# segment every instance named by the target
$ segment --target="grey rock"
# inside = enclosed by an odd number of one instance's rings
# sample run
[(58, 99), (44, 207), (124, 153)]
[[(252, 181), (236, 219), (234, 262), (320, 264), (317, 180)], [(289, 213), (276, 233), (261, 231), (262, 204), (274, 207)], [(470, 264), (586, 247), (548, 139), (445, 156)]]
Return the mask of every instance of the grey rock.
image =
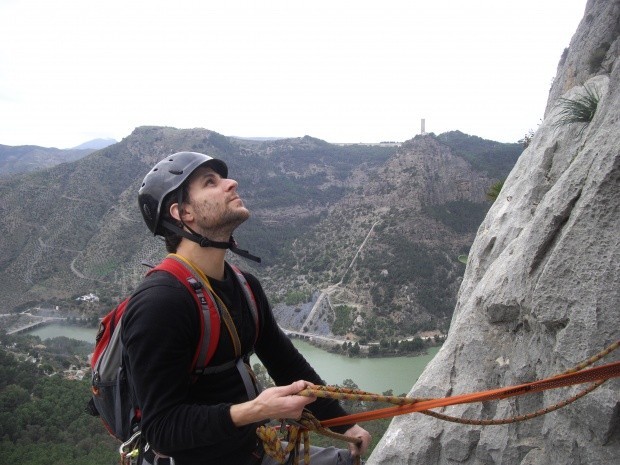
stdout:
[[(524, 383), (562, 373), (620, 339), (620, 67), (617, 59), (620, 30), (620, 1), (590, 1), (565, 57), (561, 59), (544, 120), (506, 181), (503, 189), (480, 227), (472, 247), (447, 340), (409, 394), (415, 397), (441, 397)], [(517, 464), (524, 465), (617, 463), (620, 452), (620, 380), (614, 379), (568, 406), (533, 420), (500, 426), (477, 427), (451, 423), (416, 414), (393, 418), (391, 425), (369, 459), (367, 464)], [(482, 418), (504, 418), (529, 413), (567, 399), (585, 387), (574, 386), (501, 401), (449, 407), (440, 411), (459, 417)], [(578, 124), (558, 126), (558, 99), (582, 95), (585, 86), (597, 88), (601, 97), (595, 117), (584, 129)], [(600, 67), (590, 68), (589, 61), (603, 44), (606, 49)], [(607, 357), (604, 362), (619, 360), (617, 352)]]

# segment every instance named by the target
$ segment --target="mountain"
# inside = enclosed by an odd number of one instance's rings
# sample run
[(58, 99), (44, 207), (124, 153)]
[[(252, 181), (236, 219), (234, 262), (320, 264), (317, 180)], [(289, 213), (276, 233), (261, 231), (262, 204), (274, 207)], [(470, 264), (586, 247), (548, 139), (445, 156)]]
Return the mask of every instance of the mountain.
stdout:
[[(296, 304), (309, 303), (328, 287), (333, 305), (313, 322), (327, 321), (327, 333), (336, 307), (350, 308), (349, 317), (358, 321), (355, 332), (366, 338), (408, 333), (423, 327), (447, 326), (464, 266), (455, 258), (468, 250), (476, 229), (490, 204), (485, 199), (486, 189), (496, 180), (433, 135), (419, 136), (396, 147), (334, 145), (311, 137), (266, 141), (238, 140), (204, 129), (182, 130), (164, 127), (140, 127), (123, 140), (75, 162), (0, 181), (3, 202), (0, 206), (0, 296), (8, 311), (42, 302), (62, 306), (75, 305), (75, 297), (94, 291), (101, 299), (100, 313), (136, 286), (145, 270), (141, 261), (158, 261), (164, 254), (163, 244), (147, 232), (137, 207), (136, 194), (143, 176), (163, 156), (183, 149), (205, 152), (225, 160), (253, 217), (235, 234), (240, 246), (264, 258), (261, 267), (245, 261), (242, 266), (257, 274), (280, 314), (296, 314)], [(517, 144), (500, 144), (498, 153), (509, 150), (516, 162), (519, 152)], [(496, 146), (496, 142), (486, 141), (481, 145)]]
[(108, 138), (98, 138), (83, 143), (73, 148), (74, 149), (91, 149), (98, 150), (109, 146), (118, 142), (114, 139)]
[(30, 172), (45, 169), (63, 163), (71, 162), (80, 159), (93, 152), (95, 148), (82, 148), (66, 149), (48, 148), (31, 145), (21, 146), (14, 146), (0, 145), (0, 177), (20, 173)]
[[(464, 268), (456, 257), (467, 252), (478, 227), (490, 205), (484, 196), (493, 179), (474, 167), (462, 156), (441, 142), (441, 137), (427, 135), (417, 137), (401, 145), (393, 156), (375, 170), (361, 170), (356, 174), (357, 184), (337, 203), (328, 207), (319, 224), (301, 233), (283, 258), (271, 267), (266, 283), (273, 290), (272, 297), (276, 302), (290, 300), (295, 293), (303, 293), (308, 297), (318, 289), (327, 289), (331, 307), (345, 306), (350, 310), (348, 319), (359, 322), (355, 333), (369, 340), (409, 335), (424, 329), (447, 328)], [(302, 323), (315, 326), (307, 330), (328, 326), (333, 313), (325, 311), (322, 318), (307, 319)], [(292, 328), (304, 332), (303, 325)], [(520, 155), (517, 149), (512, 160)]]
[[(620, 334), (620, 131), (620, 3), (590, 0), (569, 46), (562, 55), (551, 91), (544, 120), (507, 178), (498, 197), (479, 228), (471, 250), (446, 341), (408, 395), (413, 398), (443, 398), (519, 385), (568, 373), (579, 373), (586, 367), (617, 363)], [(396, 417), (366, 463), (370, 465), (393, 463), (486, 465), (615, 464), (620, 456), (620, 378), (597, 384), (591, 382), (560, 389), (551, 380), (546, 386), (557, 388), (539, 392), (516, 389), (512, 392), (526, 394), (509, 399), (470, 403), (443, 408), (440, 412), (458, 419), (452, 422), (425, 415)], [(587, 110), (588, 117), (569, 122), (565, 118), (567, 108), (572, 116)], [(584, 100), (589, 93), (597, 98)]]

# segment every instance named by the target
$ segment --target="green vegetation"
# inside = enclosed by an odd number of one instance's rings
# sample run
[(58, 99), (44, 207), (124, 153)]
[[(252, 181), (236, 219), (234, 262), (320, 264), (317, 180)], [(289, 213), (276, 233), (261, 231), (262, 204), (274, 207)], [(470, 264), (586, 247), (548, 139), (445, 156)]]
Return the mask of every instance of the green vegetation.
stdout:
[(472, 202), (467, 200), (458, 200), (449, 202), (439, 205), (424, 206), (422, 211), (431, 217), (439, 221), (457, 233), (461, 234), (470, 233), (475, 233), (483, 220), (488, 210), (489, 205), (485, 203)]
[(334, 321), (332, 325), (332, 332), (336, 335), (343, 335), (352, 330), (353, 319), (352, 314), (354, 309), (345, 305), (341, 305), (334, 307), (334, 311), (336, 315)]
[(291, 306), (296, 305), (310, 301), (310, 294), (299, 291), (293, 290), (294, 291), (289, 291), (286, 295), (284, 299), (285, 304)]
[(495, 201), (498, 197), (503, 187), (505, 181), (503, 180), (497, 182), (490, 186), (488, 191), (486, 193), (487, 199), (491, 201)]
[(113, 465), (118, 463), (117, 442), (105, 430), (100, 420), (87, 414), (84, 408), (89, 398), (89, 381), (73, 381), (64, 379), (58, 376), (47, 376), (31, 362), (18, 362), (13, 355), (0, 349), (0, 464), (5, 465), (48, 465), (52, 464), (73, 465)]
[(591, 122), (597, 109), (600, 98), (601, 97), (597, 88), (586, 85), (584, 87), (585, 93), (574, 98), (575, 99), (560, 98), (558, 103), (560, 110), (555, 126), (558, 127), (574, 123), (582, 123), (583, 125), (578, 134), (579, 136), (585, 129), (590, 121)]
[(483, 139), (476, 136), (471, 136), (458, 131), (452, 131), (436, 136), (438, 140), (451, 148), (455, 154), (464, 158), (475, 168), (480, 171), (485, 172), (492, 178), (497, 179), (505, 179), (523, 151), (523, 146), (519, 143), (502, 143)]

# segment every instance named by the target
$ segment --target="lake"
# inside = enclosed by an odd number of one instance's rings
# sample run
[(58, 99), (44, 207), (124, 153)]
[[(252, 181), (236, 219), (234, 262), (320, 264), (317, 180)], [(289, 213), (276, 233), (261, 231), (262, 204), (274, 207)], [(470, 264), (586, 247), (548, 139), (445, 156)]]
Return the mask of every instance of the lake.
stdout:
[[(438, 351), (438, 347), (429, 348), (427, 355), (400, 357), (372, 358), (351, 358), (341, 355), (331, 353), (313, 346), (303, 340), (293, 339), (293, 343), (326, 382), (328, 384), (342, 384), (345, 379), (351, 379), (358, 385), (360, 389), (379, 394), (392, 388), (394, 395), (407, 394), (426, 366)], [(38, 336), (43, 340), (63, 336), (93, 343), (97, 329), (66, 325), (51, 324), (31, 330), (27, 333)], [(258, 362), (257, 358), (253, 357), (252, 363)]]

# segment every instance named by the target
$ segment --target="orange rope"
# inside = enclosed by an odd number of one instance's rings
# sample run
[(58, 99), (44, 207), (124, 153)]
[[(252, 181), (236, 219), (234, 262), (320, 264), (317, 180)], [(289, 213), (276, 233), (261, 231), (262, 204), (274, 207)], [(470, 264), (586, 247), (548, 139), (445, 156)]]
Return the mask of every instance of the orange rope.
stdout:
[[(412, 404), (393, 407), (358, 413), (322, 421), (321, 426), (330, 427), (367, 421), (427, 410), (440, 407), (508, 398), (577, 384), (608, 379), (620, 376), (620, 361), (585, 370), (560, 375), (545, 379), (519, 385), (460, 395), (450, 397), (424, 400), (411, 399)], [(297, 394), (312, 397), (330, 397), (329, 392), (319, 389), (306, 389)]]

